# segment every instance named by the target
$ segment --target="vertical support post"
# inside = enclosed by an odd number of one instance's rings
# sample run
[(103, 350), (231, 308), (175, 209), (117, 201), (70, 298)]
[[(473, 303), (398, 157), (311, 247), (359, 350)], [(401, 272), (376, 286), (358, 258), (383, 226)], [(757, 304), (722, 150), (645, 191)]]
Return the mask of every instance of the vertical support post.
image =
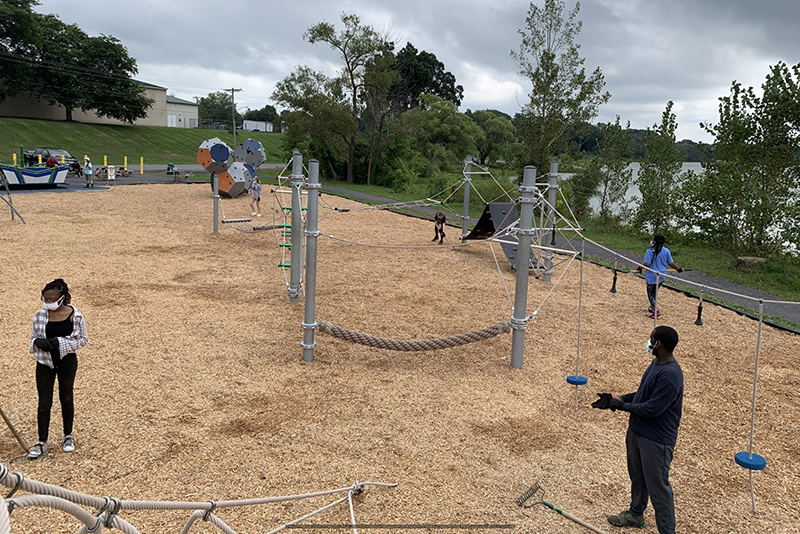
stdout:
[[(557, 199), (558, 162), (553, 161), (550, 166), (548, 189), (548, 205), (547, 216), (548, 224), (552, 229), (551, 245), (555, 245), (555, 232), (556, 222), (555, 207)], [(551, 282), (552, 270), (552, 265), (553, 251), (545, 250), (543, 256), (544, 272), (541, 280), (546, 283)]]
[(519, 245), (518, 249), (516, 269), (515, 301), (510, 324), (512, 331), (512, 343), (511, 366), (517, 369), (521, 369), (523, 365), (524, 345), (524, 337), (528, 324), (526, 312), (528, 292), (529, 271), (533, 217), (534, 194), (537, 190), (535, 185), (536, 177), (536, 167), (526, 166), (523, 173), (523, 182), (520, 188), (521, 197), (520, 204), (520, 220), (517, 232)]
[(212, 174), (211, 178), (213, 186), (214, 206), (213, 210), (214, 214), (213, 233), (218, 233), (219, 215), (219, 204), (220, 200), (218, 184), (218, 178), (216, 174)]
[(290, 282), (288, 290), (288, 295), (291, 302), (295, 303), (299, 301), (301, 291), (300, 284), (300, 275), (302, 244), (302, 215), (301, 210), (302, 206), (301, 197), (303, 181), (302, 166), (302, 155), (297, 149), (293, 149), (293, 167), (292, 174), (290, 178), (292, 190), (291, 223), (291, 253)]
[(309, 163), (307, 214), (307, 229), (305, 233), (307, 242), (306, 253), (306, 268), (304, 320), (302, 324), (304, 331), (302, 346), (303, 350), (303, 362), (312, 362), (314, 358), (314, 349), (316, 345), (314, 338), (314, 331), (318, 326), (315, 320), (315, 302), (316, 280), (318, 229), (318, 208), (319, 190), (322, 186), (319, 182), (319, 161), (313, 158)]
[(463, 184), (464, 191), (463, 196), (463, 210), (462, 231), (461, 240), (464, 241), (469, 232), (468, 223), (469, 225), (469, 207), (470, 199), (471, 181), (472, 157), (468, 155), (465, 162), (465, 174)]

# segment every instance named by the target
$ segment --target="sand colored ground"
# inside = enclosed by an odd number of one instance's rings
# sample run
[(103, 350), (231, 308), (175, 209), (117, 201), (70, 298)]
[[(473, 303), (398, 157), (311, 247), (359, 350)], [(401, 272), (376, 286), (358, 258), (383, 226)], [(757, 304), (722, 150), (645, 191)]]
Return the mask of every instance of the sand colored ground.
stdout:
[[(624, 448), (627, 415), (589, 408), (598, 391), (633, 392), (650, 358), (643, 349), (653, 325), (647, 318), (644, 282), (631, 276), (620, 277), (617, 294), (610, 294), (611, 271), (587, 264), (584, 269), (580, 373), (590, 379), (575, 410), (575, 389), (564, 382), (576, 365), (579, 263), (573, 262), (526, 332), (524, 369), (510, 368), (511, 335), (437, 352), (401, 353), (354, 345), (318, 332), (314, 363), (301, 362), (303, 303), (289, 303), (274, 232), (247, 234), (225, 227), (212, 234), (212, 197), (207, 185), (119, 186), (108, 192), (13, 195), (13, 201), (28, 223), (10, 220), (8, 209), (0, 210), (0, 366), (0, 404), (29, 443), (36, 442), (35, 360), (27, 352), (33, 315), (44, 283), (62, 276), (71, 286), (74, 304), (87, 316), (90, 342), (78, 355), (74, 454), (60, 452), (60, 410), (56, 399), (50, 441), (54, 456), (36, 461), (18, 461), (22, 451), (9, 430), (0, 422), (0, 462), (30, 478), (92, 495), (144, 500), (199, 501), (256, 498), (346, 487), (356, 481), (397, 482), (396, 488), (370, 488), (354, 501), (359, 523), (517, 525), (513, 530), (459, 530), (463, 532), (584, 532), (588, 530), (543, 507), (520, 509), (515, 500), (537, 481), (547, 490), (546, 500), (607, 532), (616, 531), (604, 517), (627, 508), (629, 493)], [(665, 290), (661, 295), (662, 323), (675, 327), (682, 337), (676, 353), (685, 373), (684, 415), (672, 469), (679, 533), (800, 532), (800, 445), (800, 372), (797, 368), (800, 338), (765, 327), (761, 348), (754, 449), (769, 460), (767, 469), (754, 475), (758, 515), (752, 514), (748, 474), (732, 461), (736, 452), (748, 450), (757, 323), (720, 308), (706, 305), (703, 327), (694, 326), (697, 301)], [(513, 293), (515, 276), (498, 250), (500, 273), (488, 244), (460, 248), (392, 249), (358, 246), (320, 237), (316, 319), (387, 338), (418, 339), (448, 336), (510, 320), (512, 309), (503, 284)], [(322, 210), (321, 231), (344, 239), (372, 244), (431, 245), (432, 223), (386, 212), (355, 209), (345, 213)], [(262, 533), (330, 502), (330, 498), (216, 512), (236, 533)], [(22, 508), (11, 515), (12, 533), (76, 532), (80, 523), (63, 512)], [(180, 532), (189, 512), (126, 512), (121, 516), (144, 533)], [(528, 314), (539, 307), (552, 285), (530, 278)], [(342, 523), (350, 517), (342, 505), (309, 522)], [(249, 214), (246, 197), (225, 201), (226, 216)], [(326, 205), (359, 207), (355, 203), (325, 195)], [(220, 532), (208, 524), (195, 523), (190, 532)], [(656, 532), (652, 508), (647, 509), (647, 532)], [(272, 221), (271, 200), (265, 194), (265, 224)]]

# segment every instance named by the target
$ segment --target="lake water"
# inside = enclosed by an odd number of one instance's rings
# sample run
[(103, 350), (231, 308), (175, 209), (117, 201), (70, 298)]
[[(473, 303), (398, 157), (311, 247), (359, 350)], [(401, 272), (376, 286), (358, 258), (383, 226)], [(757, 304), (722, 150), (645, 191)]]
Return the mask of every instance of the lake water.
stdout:
[[(682, 172), (691, 171), (699, 175), (703, 171), (701, 163), (697, 162), (684, 162), (682, 165)], [(627, 201), (640, 198), (640, 193), (638, 188), (636, 185), (632, 185), (625, 194), (625, 201)], [(640, 162), (634, 162), (629, 165), (629, 168), (633, 170), (632, 181), (635, 182), (640, 169)], [(595, 196), (590, 200), (590, 206), (596, 213), (599, 209), (599, 198)], [(561, 176), (568, 177), (572, 176), (573, 174), (565, 173)]]

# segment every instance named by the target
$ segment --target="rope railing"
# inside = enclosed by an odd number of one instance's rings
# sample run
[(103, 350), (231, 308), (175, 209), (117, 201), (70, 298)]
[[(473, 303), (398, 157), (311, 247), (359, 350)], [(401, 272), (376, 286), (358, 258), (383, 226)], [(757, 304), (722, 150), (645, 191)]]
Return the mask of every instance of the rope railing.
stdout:
[(492, 338), (502, 333), (506, 333), (512, 331), (507, 323), (499, 323), (482, 329), (447, 337), (419, 340), (400, 340), (378, 337), (345, 328), (327, 321), (319, 321), (319, 331), (329, 335), (355, 343), (389, 350), (402, 351), (421, 351), (445, 349)]
[[(138, 530), (118, 515), (125, 510), (146, 510), (150, 511), (179, 510), (193, 510), (181, 533), (185, 534), (198, 518), (210, 522), (227, 534), (236, 534), (231, 528), (212, 513), (218, 509), (267, 504), (332, 495), (346, 491), (346, 496), (323, 506), (317, 510), (277, 528), (270, 532), (277, 532), (319, 513), (364, 491), (365, 486), (396, 487), (397, 483), (356, 482), (350, 486), (318, 492), (272, 497), (223, 501), (185, 502), (124, 500), (115, 498), (91, 496), (49, 484), (26, 478), (20, 472), (11, 472), (0, 462), (0, 483), (12, 489), (4, 499), (0, 497), (0, 534), (10, 534), (10, 516), (14, 509), (35, 507), (58, 509), (78, 519), (83, 525), (79, 533), (101, 533), (103, 526), (117, 529), (127, 534), (141, 534)], [(94, 508), (98, 511), (93, 514), (83, 507)], [(20, 490), (30, 494), (14, 496)]]

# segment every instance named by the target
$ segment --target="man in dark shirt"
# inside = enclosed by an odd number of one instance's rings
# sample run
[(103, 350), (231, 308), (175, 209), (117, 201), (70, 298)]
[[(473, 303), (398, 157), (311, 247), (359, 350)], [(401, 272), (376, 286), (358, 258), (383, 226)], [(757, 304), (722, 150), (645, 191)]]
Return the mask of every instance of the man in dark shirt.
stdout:
[(591, 405), (596, 408), (626, 411), (630, 413), (629, 425), (626, 437), (627, 465), (631, 483), (631, 502), (628, 510), (608, 517), (608, 521), (614, 526), (646, 528), (643, 516), (649, 498), (653, 505), (659, 534), (675, 534), (675, 516), (673, 491), (668, 478), (682, 412), (684, 385), (683, 374), (680, 366), (673, 356), (673, 351), (678, 343), (678, 334), (672, 327), (660, 326), (653, 330), (647, 344), (647, 351), (655, 357), (643, 375), (639, 388), (636, 392), (620, 396), (606, 393), (597, 395), (601, 398)]

